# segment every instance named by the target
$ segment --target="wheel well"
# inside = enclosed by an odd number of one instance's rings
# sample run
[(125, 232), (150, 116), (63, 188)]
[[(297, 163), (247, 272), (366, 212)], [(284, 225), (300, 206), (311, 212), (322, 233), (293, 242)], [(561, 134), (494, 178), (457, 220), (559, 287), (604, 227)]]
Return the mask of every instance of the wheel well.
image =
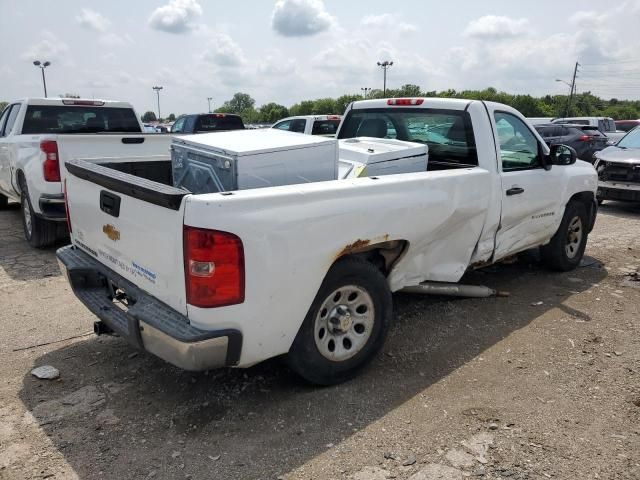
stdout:
[(23, 189), (26, 184), (26, 179), (23, 171), (19, 169), (16, 173), (16, 181), (17, 185), (16, 185), (20, 190), (19, 194), (20, 192), (21, 194)]
[(371, 263), (375, 266), (386, 276), (390, 273), (394, 266), (407, 250), (409, 242), (405, 240), (394, 240), (375, 243), (360, 240), (350, 245), (343, 250), (336, 260), (336, 262), (347, 257), (356, 257), (361, 258)]
[(587, 211), (588, 216), (590, 223), (588, 230), (590, 233), (595, 223), (595, 217), (597, 206), (595, 199), (595, 196), (593, 192), (580, 192), (575, 194), (570, 198), (568, 203), (574, 202), (578, 203), (582, 203), (585, 207)]

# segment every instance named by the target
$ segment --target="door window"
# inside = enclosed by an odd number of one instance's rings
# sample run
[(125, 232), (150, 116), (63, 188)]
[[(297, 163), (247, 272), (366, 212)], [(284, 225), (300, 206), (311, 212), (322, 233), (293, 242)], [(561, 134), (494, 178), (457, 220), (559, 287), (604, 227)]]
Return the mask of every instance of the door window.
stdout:
[(291, 120), (287, 120), (276, 124), (276, 125), (273, 126), (273, 128), (289, 131), (291, 123)]
[(517, 117), (511, 114), (497, 111), (494, 115), (499, 139), (501, 159), (503, 171), (510, 171), (537, 168), (542, 167), (540, 159), (538, 140), (524, 122)]
[(171, 132), (174, 133), (179, 133), (183, 131), (183, 128), (186, 117), (182, 117), (177, 119), (172, 127)]

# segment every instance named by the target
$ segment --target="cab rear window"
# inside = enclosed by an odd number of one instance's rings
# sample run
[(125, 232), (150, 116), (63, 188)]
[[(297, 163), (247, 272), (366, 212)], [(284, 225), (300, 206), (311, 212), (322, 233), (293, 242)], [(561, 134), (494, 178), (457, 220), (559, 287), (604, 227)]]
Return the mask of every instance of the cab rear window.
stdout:
[(340, 120), (316, 120), (313, 125), (312, 131), (312, 135), (335, 135), (340, 124)]
[(388, 138), (426, 144), (429, 148), (429, 160), (474, 166), (478, 165), (476, 147), (472, 124), (468, 112), (454, 110), (432, 109), (363, 109), (351, 110), (345, 119), (338, 138), (371, 137)]
[(51, 133), (55, 134), (92, 133), (110, 132), (117, 133), (141, 133), (141, 128), (133, 110), (128, 108), (95, 107), (79, 106), (32, 105), (27, 107), (26, 114), (21, 134), (46, 134)]
[(198, 117), (195, 128), (195, 132), (205, 132), (220, 131), (244, 129), (244, 125), (240, 117), (232, 115), (203, 115)]

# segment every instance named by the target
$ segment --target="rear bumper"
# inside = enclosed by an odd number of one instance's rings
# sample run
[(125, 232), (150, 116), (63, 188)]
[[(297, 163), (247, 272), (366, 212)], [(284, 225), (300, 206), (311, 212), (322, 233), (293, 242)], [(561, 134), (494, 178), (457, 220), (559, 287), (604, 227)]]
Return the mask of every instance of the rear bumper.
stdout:
[(601, 181), (598, 183), (597, 196), (598, 200), (612, 200), (636, 202), (640, 202), (640, 184), (634, 185), (628, 185)]
[(41, 212), (39, 216), (47, 220), (54, 221), (66, 221), (65, 203), (64, 194), (41, 194), (38, 203)]
[[(138, 349), (147, 351), (184, 370), (199, 371), (238, 364), (242, 346), (242, 333), (233, 329), (209, 331), (201, 330), (191, 326), (187, 318), (143, 291), (87, 254), (72, 245), (58, 249), (57, 255), (61, 270), (69, 281), (75, 294), (91, 312), (112, 330)], [(128, 306), (114, 300), (116, 297), (127, 302)]]

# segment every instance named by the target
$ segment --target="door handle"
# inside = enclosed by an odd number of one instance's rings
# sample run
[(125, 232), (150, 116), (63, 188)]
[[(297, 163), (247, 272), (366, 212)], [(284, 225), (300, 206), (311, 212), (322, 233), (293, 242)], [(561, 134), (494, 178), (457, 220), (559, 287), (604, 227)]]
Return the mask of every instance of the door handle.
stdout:
[(512, 187), (506, 191), (506, 195), (509, 196), (518, 195), (524, 193), (524, 189), (520, 187)]

